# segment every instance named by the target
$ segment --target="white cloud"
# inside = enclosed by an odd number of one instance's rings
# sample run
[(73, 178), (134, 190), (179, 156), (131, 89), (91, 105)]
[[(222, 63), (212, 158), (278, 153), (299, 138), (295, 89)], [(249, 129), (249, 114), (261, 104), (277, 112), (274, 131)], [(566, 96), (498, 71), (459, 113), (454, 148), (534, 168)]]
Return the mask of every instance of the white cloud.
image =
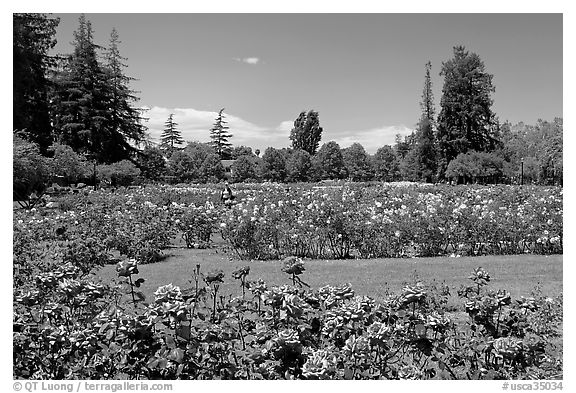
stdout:
[(282, 121), (276, 128), (277, 131), (288, 131), (288, 133), (291, 131), (294, 125), (294, 121), (288, 120), (286, 121)]
[[(174, 121), (178, 124), (177, 129), (181, 131), (182, 138), (187, 142), (192, 141), (206, 142), (210, 141), (209, 132), (213, 125), (218, 113), (210, 111), (202, 111), (190, 108), (166, 108), (154, 106), (150, 108), (145, 115), (149, 120), (146, 124), (149, 129), (148, 131), (152, 141), (158, 143), (165, 123), (171, 113), (174, 113)], [(289, 146), (289, 132), (291, 128), (287, 130), (280, 127), (270, 128), (257, 125), (243, 119), (237, 116), (224, 112), (225, 119), (230, 127), (230, 132), (233, 136), (230, 140), (234, 146), (238, 146), (243, 145), (264, 151), (266, 147), (271, 146), (280, 148)], [(287, 123), (282, 121), (281, 125)]]
[[(174, 113), (174, 121), (178, 124), (177, 129), (181, 131), (183, 139), (187, 142), (193, 141), (206, 142), (210, 140), (209, 131), (212, 127), (218, 112), (197, 110), (192, 108), (168, 108), (153, 106), (144, 114), (150, 120), (146, 123), (151, 139), (158, 144), (165, 123), (171, 113)], [(263, 151), (270, 146), (277, 148), (289, 147), (291, 143), (289, 138), (290, 132), (293, 127), (293, 120), (282, 121), (275, 127), (266, 127), (255, 124), (229, 113), (224, 112), (225, 119), (230, 127), (230, 132), (233, 136), (230, 140), (234, 146), (244, 145)], [(413, 130), (403, 125), (398, 126), (388, 126), (356, 131), (346, 131), (335, 133), (325, 129), (320, 144), (333, 140), (337, 142), (342, 148), (348, 147), (355, 142), (362, 144), (369, 155), (374, 153), (381, 147), (385, 145), (394, 145), (397, 133), (402, 136), (409, 135)]]
[(398, 133), (403, 137), (412, 133), (413, 129), (412, 129), (400, 124), (400, 126), (386, 126), (364, 130), (356, 131), (352, 131), (339, 133), (326, 141), (324, 140), (328, 135), (324, 136), (323, 141), (326, 142), (329, 140), (333, 140), (339, 144), (341, 148), (348, 147), (354, 143), (360, 143), (365, 149), (368, 154), (373, 154), (381, 147), (385, 145), (394, 145), (396, 136)]
[(235, 58), (233, 59), (239, 62), (242, 62), (247, 64), (254, 65), (258, 64), (260, 61), (261, 60), (257, 57), (249, 57), (245, 58)]

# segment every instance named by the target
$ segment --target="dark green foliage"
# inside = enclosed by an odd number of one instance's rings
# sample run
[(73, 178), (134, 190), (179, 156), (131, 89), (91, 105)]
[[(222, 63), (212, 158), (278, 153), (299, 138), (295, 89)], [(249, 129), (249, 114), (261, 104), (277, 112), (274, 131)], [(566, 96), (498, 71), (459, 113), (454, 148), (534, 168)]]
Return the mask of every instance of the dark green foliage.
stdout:
[(143, 142), (145, 134), (146, 128), (142, 123), (143, 119), (141, 111), (132, 105), (140, 100), (135, 94), (134, 90), (130, 89), (129, 84), (134, 78), (129, 77), (124, 74), (124, 69), (128, 66), (122, 62), (128, 60), (121, 56), (118, 46), (121, 42), (116, 29), (113, 29), (110, 36), (109, 46), (105, 54), (106, 63), (105, 67), (105, 71), (107, 75), (107, 83), (110, 90), (110, 99), (109, 126), (114, 134), (121, 134), (124, 138), (137, 144)]
[(106, 132), (106, 120), (108, 112), (108, 90), (105, 71), (98, 61), (96, 52), (99, 47), (93, 42), (93, 30), (90, 22), (82, 15), (79, 20), (79, 27), (74, 33), (74, 51), (64, 62), (56, 73), (54, 80), (55, 86), (52, 106), (54, 121), (54, 126), (59, 142), (71, 146), (76, 152), (97, 154), (99, 161), (109, 161), (111, 151), (104, 151), (104, 145), (109, 143), (108, 136)]
[(251, 147), (243, 146), (236, 146), (232, 148), (231, 153), (231, 159), (236, 159), (242, 155), (259, 155), (260, 151), (258, 149), (256, 150), (258, 153), (253, 152)]
[(157, 181), (161, 179), (166, 174), (167, 166), (166, 161), (163, 154), (161, 149), (154, 147), (148, 147), (143, 150), (142, 154), (138, 158), (138, 163), (143, 175), (146, 179)]
[(504, 123), (501, 128), (502, 138), (502, 149), (498, 152), (508, 162), (508, 170), (506, 175), (512, 178), (515, 183), (519, 185), (519, 178), (521, 170), (521, 161), (524, 160), (524, 179), (529, 182), (544, 184), (562, 184), (563, 180), (563, 118), (556, 118), (551, 122), (539, 119), (534, 126), (521, 123), (512, 126), (508, 123)]
[(49, 17), (44, 14), (13, 14), (13, 130), (26, 130), (26, 134), (21, 136), (38, 144), (41, 152), (45, 153), (48, 147), (52, 142), (52, 133), (49, 114), (48, 99), (49, 82), (47, 78), (47, 72), (53, 61), (48, 55), (48, 51), (56, 45), (55, 37), (56, 27), (59, 23), (59, 19)]
[(199, 177), (201, 175), (198, 171), (201, 166), (208, 156), (216, 153), (210, 144), (206, 143), (194, 142), (189, 142), (182, 152), (184, 152), (189, 155), (193, 162), (193, 165), (196, 170), (195, 177)]
[(144, 136), (144, 128), (140, 123), (141, 118), (138, 111), (129, 106), (135, 99), (127, 85), (129, 79), (122, 74), (123, 63), (117, 49), (118, 37), (113, 33), (110, 49), (107, 54), (108, 63), (104, 65), (100, 63), (97, 52), (101, 48), (93, 42), (93, 31), (91, 23), (82, 15), (79, 20), (79, 27), (74, 33), (74, 52), (65, 59), (55, 71), (53, 79), (54, 86), (51, 106), (55, 135), (58, 142), (69, 145), (77, 152), (82, 154), (87, 153), (94, 155), (99, 162), (116, 162), (130, 157), (136, 150), (129, 142), (140, 143)]
[(231, 153), (232, 145), (229, 140), (233, 135), (229, 133), (229, 129), (223, 115), (224, 107), (218, 113), (218, 114), (213, 127), (210, 131), (210, 137), (212, 140), (212, 146), (221, 159), (228, 159), (231, 157)]
[(421, 117), (421, 121), (426, 120), (433, 126), (435, 119), (435, 111), (434, 98), (432, 88), (432, 84), (430, 72), (431, 72), (431, 63), (430, 61), (425, 64), (425, 79), (422, 97), (421, 103), (420, 104), (422, 112)]
[(426, 63), (425, 79), (421, 104), (420, 103), (422, 112), (418, 127), (416, 134), (415, 146), (417, 159), (417, 178), (426, 182), (431, 182), (435, 179), (437, 172), (437, 161), (436, 142), (434, 133), (435, 117), (435, 112), (431, 78), (430, 74), (431, 68), (431, 62)]
[(280, 182), (284, 181), (286, 176), (286, 162), (284, 157), (282, 153), (278, 150), (271, 147), (268, 147), (265, 151), (262, 157), (262, 171), (261, 175), (263, 179)]
[(408, 151), (404, 158), (400, 162), (399, 168), (403, 180), (410, 181), (419, 181), (421, 178), (421, 176), (418, 153), (415, 147)]
[(500, 179), (503, 173), (504, 162), (503, 159), (492, 153), (472, 151), (468, 153), (458, 155), (455, 159), (451, 161), (446, 170), (446, 177), (456, 179), (460, 182), (480, 182), (478, 181), (493, 183)]
[(340, 147), (336, 142), (332, 141), (326, 143), (320, 148), (318, 152), (312, 159), (312, 169), (311, 173), (315, 180), (334, 179), (345, 179), (348, 175)]
[(399, 163), (398, 159), (394, 150), (391, 146), (386, 145), (378, 149), (373, 158), (372, 161), (376, 179), (388, 182), (399, 180), (400, 176)]
[(306, 111), (302, 111), (294, 123), (294, 127), (291, 131), (290, 138), (292, 142), (292, 148), (296, 150), (300, 149), (305, 151), (312, 155), (314, 155), (318, 149), (322, 134), (323, 129), (320, 125), (318, 112), (311, 110), (306, 113)]
[(396, 135), (395, 140), (395, 153), (399, 160), (403, 159), (408, 153), (408, 152), (414, 148), (416, 141), (416, 136), (414, 130), (410, 135), (406, 135), (404, 138), (399, 134)]
[(224, 168), (218, 155), (210, 144), (197, 142), (190, 142), (183, 151), (185, 153), (190, 157), (192, 164), (192, 180), (200, 182), (213, 181), (218, 181), (224, 177)]
[(193, 160), (190, 155), (183, 151), (176, 150), (169, 158), (168, 171), (169, 175), (175, 177), (177, 182), (185, 182), (192, 181), (196, 176), (195, 170), (197, 169)]
[[(483, 62), (477, 54), (467, 52), (463, 46), (456, 46), (454, 50), (454, 57), (443, 64), (440, 75), (444, 75), (444, 83), (441, 101), (441, 111), (438, 118), (438, 127), (437, 136), (440, 154), (445, 166), (458, 155), (472, 150), (481, 151), (492, 151), (498, 146), (497, 120), (491, 108), (493, 102), (491, 95), (495, 90), (492, 81), (493, 76), (487, 73)], [(440, 171), (444, 170), (442, 165)]]
[(202, 182), (215, 182), (220, 180), (224, 178), (225, 171), (220, 159), (218, 155), (214, 153), (211, 153), (206, 156), (199, 169), (199, 175), (198, 179)]
[(49, 151), (53, 153), (53, 158), (51, 162), (52, 174), (62, 179), (65, 183), (70, 184), (82, 181), (90, 177), (92, 173), (92, 166), (86, 159), (86, 158), (76, 153), (70, 146), (58, 144), (49, 147)]
[(420, 123), (417, 135), (417, 141), (416, 150), (418, 165), (418, 170), (420, 179), (427, 182), (432, 182), (435, 178), (437, 171), (437, 158), (434, 134), (431, 122), (427, 118), (423, 118)]
[(173, 118), (174, 114), (171, 113), (165, 123), (165, 126), (161, 136), (161, 142), (160, 147), (168, 152), (168, 156), (169, 155), (173, 154), (175, 150), (177, 150), (179, 145), (183, 145), (184, 141), (181, 136), (181, 132), (175, 127), (178, 125)]
[(231, 167), (232, 175), (232, 181), (237, 182), (243, 182), (243, 181), (256, 179), (258, 174), (258, 165), (255, 158), (247, 155), (242, 155), (233, 163)]
[(308, 180), (310, 175), (311, 163), (311, 157), (309, 153), (303, 150), (293, 150), (286, 162), (287, 181), (292, 182), (303, 182)]
[(15, 200), (24, 200), (33, 192), (42, 192), (48, 184), (51, 178), (50, 169), (50, 160), (40, 154), (39, 146), (33, 142), (29, 142), (15, 135), (13, 141), (13, 191)]
[(118, 162), (107, 165), (101, 165), (97, 167), (97, 175), (100, 181), (115, 187), (118, 186), (128, 186), (136, 183), (141, 172), (133, 163), (127, 160), (123, 160)]
[(353, 143), (350, 147), (343, 149), (342, 154), (349, 178), (354, 181), (366, 181), (372, 179), (373, 175), (373, 170), (368, 156), (365, 151), (364, 147), (358, 143)]

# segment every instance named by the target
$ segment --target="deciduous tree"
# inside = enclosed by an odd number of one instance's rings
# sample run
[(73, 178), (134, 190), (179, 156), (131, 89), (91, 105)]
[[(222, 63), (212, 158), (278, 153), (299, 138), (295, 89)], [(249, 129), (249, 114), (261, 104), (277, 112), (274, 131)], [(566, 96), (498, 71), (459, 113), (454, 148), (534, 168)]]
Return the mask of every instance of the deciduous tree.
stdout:
[(278, 150), (272, 147), (268, 147), (265, 151), (262, 157), (262, 177), (267, 180), (275, 181), (280, 182), (284, 181), (286, 176), (286, 162), (284, 157), (282, 153)]
[(47, 186), (51, 176), (50, 174), (51, 160), (41, 155), (37, 144), (25, 140), (16, 135), (13, 138), (13, 186), (14, 200), (24, 200), (33, 192), (42, 191)]
[(252, 179), (256, 179), (258, 175), (258, 166), (256, 162), (255, 158), (247, 155), (242, 155), (233, 163), (231, 167), (232, 175), (232, 181), (237, 182), (241, 182)]
[(399, 180), (400, 173), (399, 168), (399, 163), (398, 159), (394, 150), (391, 146), (386, 145), (378, 149), (374, 156), (372, 161), (375, 173), (375, 177), (379, 180), (389, 182)]
[(153, 147), (148, 147), (143, 150), (142, 154), (138, 158), (138, 162), (143, 176), (147, 179), (156, 181), (161, 180), (166, 173), (167, 167), (166, 161), (162, 152), (159, 148)]
[(354, 181), (365, 181), (369, 180), (374, 176), (369, 158), (365, 151), (364, 147), (358, 143), (353, 143), (350, 147), (343, 149), (342, 154), (343, 158), (349, 177)]
[(322, 135), (323, 129), (320, 125), (318, 112), (311, 110), (307, 112), (303, 110), (294, 123), (294, 127), (291, 131), (290, 138), (292, 142), (292, 148), (296, 150), (299, 149), (306, 151), (311, 155), (315, 154), (318, 148)]
[(286, 161), (287, 180), (291, 182), (303, 182), (308, 180), (310, 176), (311, 162), (311, 157), (309, 153), (303, 150), (293, 150), (289, 157)]
[(332, 179), (342, 179), (346, 178), (348, 174), (346, 168), (340, 147), (335, 141), (330, 141), (330, 142), (323, 144), (316, 155), (312, 159), (312, 169), (311, 173), (315, 180)]

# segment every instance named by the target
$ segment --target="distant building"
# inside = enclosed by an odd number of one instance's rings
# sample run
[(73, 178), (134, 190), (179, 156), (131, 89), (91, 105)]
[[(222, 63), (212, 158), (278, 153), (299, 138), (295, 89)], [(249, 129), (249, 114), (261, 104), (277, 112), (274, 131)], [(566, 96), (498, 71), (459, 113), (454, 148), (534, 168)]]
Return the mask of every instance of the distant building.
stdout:
[(224, 168), (225, 173), (225, 177), (227, 180), (231, 180), (232, 178), (233, 173), (232, 170), (232, 164), (237, 160), (221, 160), (221, 163)]

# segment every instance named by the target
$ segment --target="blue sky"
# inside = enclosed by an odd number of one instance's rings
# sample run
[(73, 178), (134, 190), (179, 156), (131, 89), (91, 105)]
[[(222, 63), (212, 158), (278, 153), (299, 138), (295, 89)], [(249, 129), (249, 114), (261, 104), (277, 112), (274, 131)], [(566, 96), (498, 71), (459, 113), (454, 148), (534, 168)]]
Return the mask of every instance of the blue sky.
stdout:
[[(137, 79), (132, 86), (139, 91), (140, 105), (148, 107), (150, 136), (157, 139), (168, 114), (173, 113), (185, 140), (208, 141), (208, 132), (219, 109), (224, 108), (234, 135), (232, 143), (257, 148), (290, 146), (288, 136), (294, 120), (302, 110), (318, 110), (324, 131), (322, 142), (336, 140), (343, 148), (356, 141), (362, 143), (368, 152), (373, 153), (382, 145), (394, 143), (395, 134), (408, 134), (420, 116), (419, 103), (423, 85), (425, 62), (432, 61), (432, 76), (437, 112), (439, 108), (443, 79), (439, 74), (442, 62), (451, 58), (453, 46), (462, 44), (482, 58), (496, 86), (493, 108), (502, 121), (535, 123), (538, 118), (549, 120), (562, 116), (562, 14), (118, 14), (85, 14), (94, 27), (96, 44), (107, 45), (110, 32), (114, 26), (120, 35), (122, 55), (128, 58), (126, 74)], [(55, 52), (69, 53), (79, 14), (54, 14), (61, 18)]]

